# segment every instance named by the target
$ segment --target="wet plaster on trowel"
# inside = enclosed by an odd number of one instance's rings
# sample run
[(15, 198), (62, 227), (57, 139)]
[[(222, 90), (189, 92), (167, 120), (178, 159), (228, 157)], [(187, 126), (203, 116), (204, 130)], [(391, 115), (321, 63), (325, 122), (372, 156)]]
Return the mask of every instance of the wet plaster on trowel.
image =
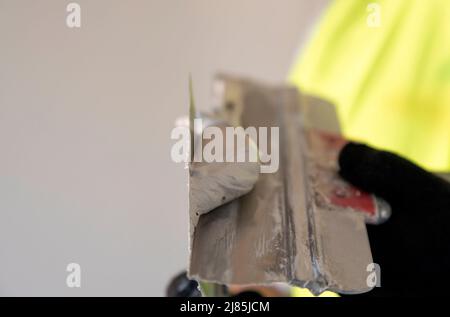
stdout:
[[(246, 135), (245, 148), (237, 148), (243, 145), (236, 142), (227, 142), (225, 130), (226, 126), (224, 123), (213, 122), (208, 124), (221, 129), (223, 137), (223, 147), (224, 158), (223, 162), (207, 162), (203, 160), (199, 162), (192, 162), (189, 166), (189, 201), (190, 223), (190, 240), (192, 245), (194, 231), (200, 216), (209, 212), (216, 208), (244, 195), (250, 192), (253, 188), (258, 179), (260, 171), (260, 165), (258, 161), (254, 162), (237, 162), (237, 155), (238, 151), (244, 151), (246, 159), (250, 157), (250, 151), (257, 151), (256, 144)], [(196, 140), (195, 144), (202, 142), (203, 146), (195, 149), (197, 152), (202, 150), (208, 141), (203, 138), (201, 134), (195, 135)], [(225, 162), (226, 153), (232, 153), (229, 151), (234, 151), (234, 158), (232, 162)], [(202, 156), (197, 153), (198, 157)]]

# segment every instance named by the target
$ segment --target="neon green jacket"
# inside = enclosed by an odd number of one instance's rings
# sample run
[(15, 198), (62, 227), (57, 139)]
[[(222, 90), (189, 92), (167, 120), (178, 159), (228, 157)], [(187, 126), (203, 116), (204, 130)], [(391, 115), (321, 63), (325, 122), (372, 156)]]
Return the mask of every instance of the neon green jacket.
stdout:
[(289, 79), (304, 91), (320, 95), (336, 104), (344, 134), (349, 138), (369, 143), (370, 145), (399, 153), (426, 168), (436, 171), (450, 171), (450, 4), (448, 0), (381, 0), (375, 1), (353, 0), (335, 0), (327, 10), (309, 44), (296, 62)]

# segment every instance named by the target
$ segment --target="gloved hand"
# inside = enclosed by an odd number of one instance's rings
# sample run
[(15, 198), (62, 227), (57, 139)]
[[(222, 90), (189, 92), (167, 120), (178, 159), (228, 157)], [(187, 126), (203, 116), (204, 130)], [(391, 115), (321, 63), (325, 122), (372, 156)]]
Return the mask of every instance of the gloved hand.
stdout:
[(380, 265), (381, 271), (381, 286), (365, 294), (371, 296), (410, 295), (414, 296), (433, 295), (443, 291), (447, 292), (450, 287), (450, 183), (426, 171), (407, 160), (389, 152), (376, 150), (361, 144), (349, 143), (341, 150), (339, 158), (340, 175), (354, 185), (364, 190), (375, 194), (390, 203), (392, 210), (391, 218), (385, 224), (369, 226), (367, 228), (374, 261)]

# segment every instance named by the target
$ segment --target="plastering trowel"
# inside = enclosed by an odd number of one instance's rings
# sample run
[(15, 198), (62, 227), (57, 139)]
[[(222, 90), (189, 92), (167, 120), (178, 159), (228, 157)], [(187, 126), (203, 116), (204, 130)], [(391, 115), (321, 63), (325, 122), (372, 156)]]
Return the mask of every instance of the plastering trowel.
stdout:
[[(219, 75), (215, 84), (217, 105), (212, 116), (223, 125), (250, 127), (279, 127), (279, 169), (272, 173), (258, 173), (258, 163), (238, 166), (228, 170), (234, 182), (219, 182), (214, 178), (226, 171), (225, 166), (213, 168), (215, 175), (209, 173), (206, 166), (211, 163), (201, 163), (202, 174), (196, 174), (196, 164), (190, 164), (191, 246), (189, 276), (197, 280), (229, 285), (267, 284), (277, 282), (283, 282), (307, 288), (316, 294), (329, 290), (344, 293), (359, 293), (369, 291), (372, 286), (368, 281), (372, 260), (366, 229), (366, 223), (379, 223), (389, 218), (389, 206), (384, 202), (351, 186), (338, 177), (336, 159), (340, 149), (345, 142), (340, 136), (339, 124), (333, 106), (321, 99), (302, 94), (292, 87), (263, 85), (249, 80)], [(197, 198), (215, 186), (220, 189), (206, 201), (207, 208)], [(239, 175), (248, 181), (241, 191), (227, 191), (239, 183)], [(191, 128), (194, 114), (191, 110)]]

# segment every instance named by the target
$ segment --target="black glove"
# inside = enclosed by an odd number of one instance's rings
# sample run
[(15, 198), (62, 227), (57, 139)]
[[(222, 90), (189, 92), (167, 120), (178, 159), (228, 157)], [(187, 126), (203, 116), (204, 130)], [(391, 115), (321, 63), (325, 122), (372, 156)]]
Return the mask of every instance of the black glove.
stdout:
[(379, 225), (367, 226), (374, 262), (379, 264), (381, 269), (381, 287), (375, 289), (365, 295), (380, 296), (410, 295), (414, 296), (433, 295), (437, 293), (447, 292), (450, 288), (450, 183), (426, 171), (407, 160), (389, 152), (376, 150), (361, 144), (349, 143), (342, 149), (339, 157), (340, 173), (342, 177), (354, 185), (366, 191), (374, 194), (386, 200), (392, 206), (392, 216), (386, 223)]

